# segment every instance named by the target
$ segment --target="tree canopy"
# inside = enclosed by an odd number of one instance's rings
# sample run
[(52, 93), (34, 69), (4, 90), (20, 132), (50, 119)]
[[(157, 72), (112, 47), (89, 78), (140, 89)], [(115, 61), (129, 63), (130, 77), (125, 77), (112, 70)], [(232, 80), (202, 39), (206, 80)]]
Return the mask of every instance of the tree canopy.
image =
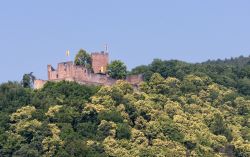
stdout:
[(90, 54), (87, 53), (84, 49), (80, 49), (77, 54), (76, 53), (75, 59), (74, 61), (75, 65), (80, 65), (85, 67), (89, 69), (90, 70), (92, 69), (92, 65), (91, 62), (92, 62)]
[(115, 60), (111, 62), (108, 66), (108, 73), (111, 78), (118, 79), (122, 79), (126, 78), (127, 74), (127, 69), (126, 65), (121, 61), (119, 60)]
[(193, 156), (228, 156), (245, 157), (249, 156), (250, 146), (250, 123), (250, 100), (238, 93), (236, 89), (226, 87), (213, 82), (208, 76), (187, 75), (182, 80), (172, 77), (163, 78), (159, 73), (154, 73), (148, 82), (141, 83), (138, 89), (134, 89), (130, 84), (124, 81), (119, 81), (112, 86), (87, 86), (65, 81), (56, 83), (48, 82), (41, 90), (35, 90), (24, 88), (17, 83), (11, 82), (0, 85), (0, 155), (5, 156), (126, 156), (174, 156), (178, 157)]
[(187, 75), (192, 74), (199, 76), (208, 76), (216, 83), (229, 87), (235, 88), (242, 94), (246, 95), (250, 95), (250, 57), (246, 57), (240, 56), (240, 57), (222, 60), (218, 60), (214, 61), (209, 60), (205, 62), (192, 64), (181, 61), (175, 60), (168, 60), (155, 59), (152, 63), (148, 65), (144, 65), (136, 67), (129, 73), (134, 74), (143, 74), (145, 80), (148, 81), (154, 73), (158, 73), (165, 78), (168, 77), (175, 77), (181, 80)]
[[(133, 156), (138, 157), (189, 157), (193, 156), (218, 157), (230, 156), (241, 157), (250, 157), (250, 96), (245, 91), (249, 90), (248, 86), (244, 86), (244, 92), (238, 86), (238, 82), (234, 85), (233, 72), (228, 69), (231, 63), (221, 61), (205, 63), (197, 70), (191, 69), (196, 66), (184, 62), (155, 60), (149, 67), (141, 66), (131, 72), (143, 72), (148, 79), (135, 88), (125, 81), (120, 80), (111, 86), (95, 86), (81, 85), (74, 82), (63, 81), (59, 82), (47, 82), (42, 89), (36, 90), (25, 88), (19, 82), (9, 82), (0, 84), (0, 156), (33, 156), (57, 156), (70, 157), (74, 156), (93, 157), (129, 157)], [(241, 72), (241, 68), (247, 68), (247, 66), (238, 66), (242, 67), (236, 70), (247, 85), (248, 80), (247, 69)]]
[(33, 72), (32, 72), (28, 74), (24, 74), (22, 79), (21, 83), (24, 88), (29, 88), (33, 87), (34, 82), (35, 78), (35, 75), (34, 77)]

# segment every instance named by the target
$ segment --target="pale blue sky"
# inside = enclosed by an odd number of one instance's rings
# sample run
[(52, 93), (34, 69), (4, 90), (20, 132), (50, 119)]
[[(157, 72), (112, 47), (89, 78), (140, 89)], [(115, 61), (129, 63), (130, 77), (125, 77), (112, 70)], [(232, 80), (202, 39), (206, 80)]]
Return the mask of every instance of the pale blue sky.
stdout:
[[(59, 62), (71, 59), (80, 48), (84, 48), (89, 52), (103, 50), (106, 43), (109, 45), (110, 59), (122, 59), (130, 69), (138, 65), (150, 63), (155, 58), (168, 59), (177, 59), (192, 62), (200, 62), (209, 59), (226, 58), (242, 55), (248, 56), (250, 53), (250, 0), (136, 0), (91, 0), (87, 1), (83, 0), (42, 0), (38, 1), (32, 0), (0, 0), (0, 52), (1, 56), (0, 67), (1, 76), (0, 82), (5, 82), (9, 80), (16, 80), (20, 81), (24, 73), (33, 72), (38, 78), (47, 79), (46, 65), (50, 63), (55, 66)], [(71, 51), (71, 56), (67, 59), (64, 52), (68, 49)]]

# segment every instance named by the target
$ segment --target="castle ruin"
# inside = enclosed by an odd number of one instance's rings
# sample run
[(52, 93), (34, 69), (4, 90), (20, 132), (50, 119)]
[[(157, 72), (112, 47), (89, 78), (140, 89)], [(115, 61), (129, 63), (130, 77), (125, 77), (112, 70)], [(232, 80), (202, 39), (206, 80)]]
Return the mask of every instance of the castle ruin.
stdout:
[[(95, 53), (91, 53), (92, 65), (92, 67), (93, 71), (88, 69), (87, 68), (83, 66), (75, 65), (72, 61), (59, 63), (58, 62), (57, 69), (54, 68), (50, 65), (47, 66), (48, 78), (48, 80), (44, 80), (38, 79), (34, 81), (34, 89), (38, 89), (42, 88), (47, 81), (52, 81), (56, 82), (65, 80), (68, 81), (73, 81), (77, 82), (81, 84), (94, 85), (107, 85), (109, 86), (115, 83), (117, 80), (114, 79), (108, 76), (107, 72), (107, 68), (109, 61), (109, 54), (105, 52), (93, 52)], [(130, 75), (132, 76), (127, 76), (126, 81), (135, 86), (139, 84), (142, 80), (142, 76), (140, 75)]]

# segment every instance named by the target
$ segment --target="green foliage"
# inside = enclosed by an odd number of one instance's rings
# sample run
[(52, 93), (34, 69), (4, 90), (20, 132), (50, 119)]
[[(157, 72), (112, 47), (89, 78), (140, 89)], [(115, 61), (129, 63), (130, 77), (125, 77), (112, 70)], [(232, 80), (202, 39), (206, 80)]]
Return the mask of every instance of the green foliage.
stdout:
[(237, 86), (239, 90), (242, 94), (249, 95), (250, 95), (250, 79), (246, 77), (242, 78), (244, 79), (239, 79), (238, 82), (238, 86)]
[(210, 127), (211, 131), (216, 135), (224, 135), (230, 142), (232, 139), (232, 137), (231, 132), (227, 126), (225, 122), (221, 116), (220, 114), (215, 114)]
[(58, 83), (53, 82), (49, 82), (45, 84), (43, 90), (42, 88), (42, 92), (47, 93), (51, 93), (50, 96), (54, 98), (60, 98), (67, 99), (65, 98), (73, 99), (71, 98), (78, 99), (88, 99), (99, 90), (100, 87), (96, 86), (80, 86), (78, 83), (74, 82), (62, 81)]
[(98, 118), (101, 122), (101, 120), (112, 121), (117, 123), (121, 123), (123, 122), (123, 118), (120, 114), (119, 112), (115, 111), (102, 111), (104, 112), (100, 112), (98, 115)]
[(139, 155), (139, 157), (156, 157), (156, 154), (153, 154), (155, 153), (148, 149), (142, 149)]
[(34, 77), (33, 72), (32, 72), (28, 74), (24, 74), (22, 79), (21, 83), (24, 88), (29, 88), (33, 87), (34, 82), (35, 78), (35, 75)]
[(31, 88), (32, 86), (32, 84), (30, 76), (28, 74), (24, 74), (23, 77), (22, 82), (22, 86), (25, 88)]
[[(0, 156), (63, 156), (67, 157), (76, 156), (92, 157), (122, 156), (126, 157), (137, 156), (163, 156), (170, 157), (201, 156), (214, 156), (218, 157), (231, 156), (248, 157), (250, 150), (250, 98), (247, 94), (247, 86), (238, 87), (241, 81), (248, 82), (248, 69), (234, 69), (233, 73), (237, 73), (241, 78), (235, 82), (231, 72), (232, 65), (227, 62), (204, 63), (201, 67), (177, 61), (170, 61), (154, 60), (153, 65), (139, 67), (134, 72), (145, 72), (149, 77), (146, 82), (141, 83), (138, 88), (134, 88), (126, 82), (121, 80), (110, 86), (101, 86), (103, 87), (80, 85), (74, 82), (63, 81), (59, 82), (49, 82), (40, 90), (25, 88), (17, 82), (9, 82), (0, 85)], [(239, 92), (239, 88), (244, 90)]]
[(113, 122), (111, 122), (104, 120), (103, 119), (98, 127), (98, 131), (99, 135), (104, 137), (111, 136), (115, 136), (116, 128), (116, 124)]
[(24, 145), (17, 151), (13, 154), (13, 157), (39, 157), (40, 155), (37, 149), (30, 146), (31, 145), (26, 144)]
[(80, 49), (75, 57), (74, 63), (76, 64), (74, 65), (78, 65), (83, 66), (90, 70), (92, 70), (92, 62), (91, 57), (85, 50), (81, 49)]
[(166, 120), (168, 121), (164, 121), (162, 125), (162, 130), (163, 134), (169, 138), (170, 139), (174, 141), (181, 142), (183, 142), (184, 136), (180, 131), (176, 125), (170, 120)]
[(111, 78), (118, 79), (122, 79), (126, 78), (127, 74), (127, 69), (126, 65), (121, 61), (119, 60), (115, 60), (111, 62), (108, 66), (108, 73)]
[(117, 125), (116, 138), (121, 139), (130, 139), (131, 135), (131, 130), (129, 125), (125, 123), (126, 124), (120, 123)]
[(90, 122), (83, 122), (85, 123), (80, 123), (78, 124), (77, 129), (76, 131), (82, 136), (87, 138), (94, 139), (96, 138), (97, 129), (98, 125), (96, 123)]
[[(209, 61), (201, 63), (193, 64), (175, 60), (163, 61), (165, 60), (155, 59), (150, 65), (144, 65), (136, 67), (130, 72), (133, 74), (143, 74), (145, 80), (148, 81), (154, 73), (160, 73), (164, 78), (169, 77), (173, 77), (177, 78), (181, 80), (187, 75), (193, 74), (199, 76), (209, 76), (213, 82), (223, 85), (227, 87), (231, 87), (235, 88), (242, 94), (246, 95), (250, 95), (250, 57), (246, 57), (240, 56), (241, 57), (222, 60), (213, 61)], [(190, 84), (186, 84), (182, 90), (194, 90), (195, 87)]]
[(160, 59), (154, 59), (152, 63), (147, 66), (139, 66), (132, 69), (131, 73), (134, 74), (143, 74), (145, 80), (149, 80), (154, 73), (158, 73), (162, 75), (164, 78), (169, 77), (176, 77), (180, 79), (182, 79), (185, 75), (189, 73), (191, 64), (175, 60), (165, 61), (164, 61)]
[(4, 83), (0, 85), (0, 94), (1, 92), (0, 99), (0, 107), (1, 111), (9, 110), (14, 111), (16, 108), (29, 103), (30, 101), (30, 94), (29, 89), (26, 89), (22, 88), (22, 86), (16, 82), (7, 82), (9, 83)]

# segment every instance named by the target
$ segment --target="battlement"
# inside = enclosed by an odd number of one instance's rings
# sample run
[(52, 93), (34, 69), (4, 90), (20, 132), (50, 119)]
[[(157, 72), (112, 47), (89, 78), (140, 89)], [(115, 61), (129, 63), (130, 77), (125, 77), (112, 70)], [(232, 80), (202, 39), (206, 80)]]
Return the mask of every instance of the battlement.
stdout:
[(100, 52), (92, 52), (91, 55), (101, 55), (108, 56), (110, 55), (106, 52), (102, 51)]
[[(103, 52), (97, 52), (91, 53), (92, 65), (93, 72), (85, 67), (76, 65), (71, 61), (58, 63), (56, 69), (51, 65), (47, 66), (48, 77), (48, 81), (55, 81), (55, 82), (64, 80), (69, 81), (73, 81), (77, 82), (81, 84), (104, 85), (110, 85), (114, 84), (117, 80), (110, 78), (107, 74), (107, 68), (109, 61), (109, 57), (108, 53), (106, 53), (102, 51)], [(126, 80), (127, 81), (133, 85), (137, 85), (143, 80), (141, 75), (133, 75), (127, 77)], [(39, 80), (35, 80), (34, 85), (35, 89), (38, 89), (43, 87), (43, 86), (47, 81), (37, 79)]]
[(100, 52), (97, 52), (91, 53), (92, 63), (92, 68), (95, 74), (96, 73), (106, 73), (108, 64), (109, 62), (109, 54), (104, 52), (104, 51)]

